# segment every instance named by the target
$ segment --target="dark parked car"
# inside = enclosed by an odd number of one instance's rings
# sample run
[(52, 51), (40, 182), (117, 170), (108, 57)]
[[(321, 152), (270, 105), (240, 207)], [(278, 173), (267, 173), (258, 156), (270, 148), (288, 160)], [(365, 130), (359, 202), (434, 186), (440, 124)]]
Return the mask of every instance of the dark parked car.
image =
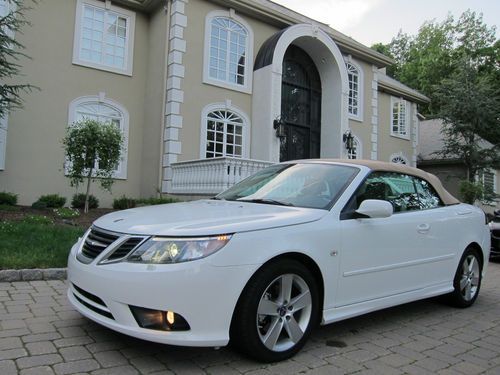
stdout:
[(489, 224), (491, 232), (491, 246), (490, 259), (500, 259), (500, 210), (496, 210), (492, 219)]

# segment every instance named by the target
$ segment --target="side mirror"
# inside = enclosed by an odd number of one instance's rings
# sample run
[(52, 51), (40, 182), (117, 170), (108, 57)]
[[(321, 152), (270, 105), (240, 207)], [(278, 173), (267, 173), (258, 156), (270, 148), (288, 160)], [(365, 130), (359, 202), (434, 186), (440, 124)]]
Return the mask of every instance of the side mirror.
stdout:
[(358, 214), (358, 218), (385, 218), (390, 217), (393, 213), (393, 207), (391, 203), (387, 201), (381, 200), (375, 200), (369, 199), (363, 201), (355, 212)]

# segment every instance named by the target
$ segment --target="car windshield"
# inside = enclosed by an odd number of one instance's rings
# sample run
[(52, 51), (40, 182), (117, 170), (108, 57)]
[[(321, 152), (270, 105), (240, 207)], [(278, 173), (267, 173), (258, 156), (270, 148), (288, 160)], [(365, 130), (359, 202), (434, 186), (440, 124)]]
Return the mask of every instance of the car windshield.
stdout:
[(250, 202), (309, 208), (329, 209), (360, 169), (354, 167), (329, 164), (303, 163), (305, 164), (280, 164), (271, 166), (240, 182), (224, 192), (216, 196), (215, 199)]

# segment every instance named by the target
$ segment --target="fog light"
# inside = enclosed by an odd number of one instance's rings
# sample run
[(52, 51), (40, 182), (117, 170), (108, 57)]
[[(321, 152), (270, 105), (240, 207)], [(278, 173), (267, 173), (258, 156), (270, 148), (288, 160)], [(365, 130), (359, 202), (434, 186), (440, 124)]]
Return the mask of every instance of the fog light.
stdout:
[(131, 311), (138, 325), (142, 328), (166, 331), (185, 331), (190, 330), (190, 327), (186, 320), (180, 315), (171, 311), (163, 311), (134, 306), (130, 306)]

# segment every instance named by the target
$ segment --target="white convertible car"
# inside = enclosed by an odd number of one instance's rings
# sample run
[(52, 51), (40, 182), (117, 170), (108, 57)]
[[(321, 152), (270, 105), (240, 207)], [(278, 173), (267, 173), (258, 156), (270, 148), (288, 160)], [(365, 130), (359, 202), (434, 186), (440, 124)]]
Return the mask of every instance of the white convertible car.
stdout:
[(277, 164), (259, 172), (212, 199), (132, 209), (113, 213), (100, 218), (72, 248), (68, 262), (69, 286), (68, 297), (74, 307), (85, 316), (109, 328), (141, 339), (167, 344), (193, 346), (224, 346), (230, 342), (243, 352), (261, 361), (278, 361), (291, 357), (303, 346), (315, 325), (330, 323), (387, 307), (444, 294), (455, 306), (464, 307), (472, 305), (477, 298), (489, 256), (490, 234), (484, 213), (476, 207), (461, 203), (445, 191), (437, 178), (420, 170), (400, 165), (368, 161), (308, 160)]

